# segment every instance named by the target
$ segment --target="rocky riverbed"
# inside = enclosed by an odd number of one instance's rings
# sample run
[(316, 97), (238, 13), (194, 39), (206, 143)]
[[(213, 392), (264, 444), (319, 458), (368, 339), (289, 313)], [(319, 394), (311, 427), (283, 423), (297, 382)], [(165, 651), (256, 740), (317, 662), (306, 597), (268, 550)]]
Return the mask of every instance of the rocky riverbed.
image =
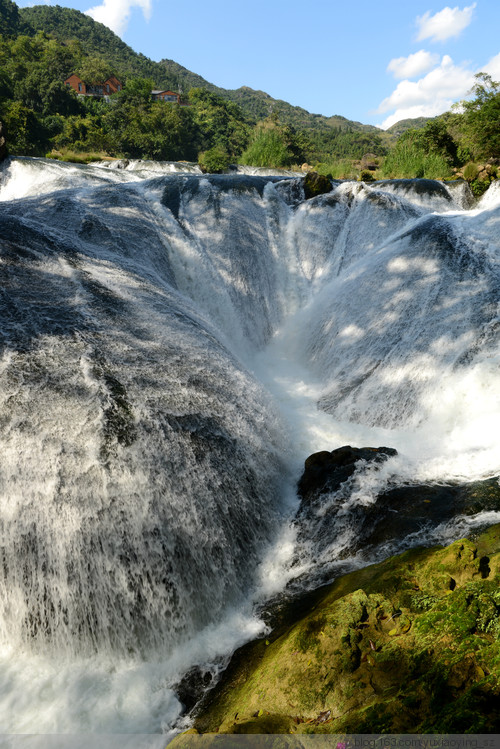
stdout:
[[(444, 548), (414, 549), (344, 575), (328, 585), (279, 606), (271, 615), (272, 633), (237, 650), (220, 682), (195, 708), (193, 733), (269, 734), (280, 733), (481, 733), (500, 732), (500, 719), (495, 706), (500, 696), (500, 525), (495, 525), (472, 538), (459, 540)], [(497, 478), (468, 485), (404, 487), (385, 492), (368, 512), (360, 543), (371, 543), (405, 531), (434, 504), (439, 519), (487, 508), (499, 508), (500, 496)], [(347, 446), (331, 452), (325, 451), (309, 457), (298, 490), (302, 500), (298, 520), (349, 479), (361, 462), (379, 465), (396, 452), (388, 448), (354, 448)]]

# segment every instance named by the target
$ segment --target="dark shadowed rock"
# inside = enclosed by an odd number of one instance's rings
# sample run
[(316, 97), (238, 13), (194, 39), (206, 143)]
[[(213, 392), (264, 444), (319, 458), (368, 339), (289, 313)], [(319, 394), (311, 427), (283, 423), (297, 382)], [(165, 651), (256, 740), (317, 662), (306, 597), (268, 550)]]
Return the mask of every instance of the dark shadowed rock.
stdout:
[(305, 462), (304, 472), (298, 484), (298, 493), (304, 502), (312, 501), (320, 494), (334, 492), (354, 473), (358, 461), (374, 462), (379, 463), (385, 461), (390, 456), (398, 455), (394, 448), (381, 447), (375, 448), (371, 447), (357, 448), (349, 446), (344, 446), (330, 452), (326, 451), (315, 453), (308, 457)]
[(377, 448), (344, 446), (331, 452), (322, 451), (307, 457), (303, 474), (298, 484), (298, 493), (302, 500), (296, 515), (297, 536), (298, 542), (311, 542), (318, 554), (331, 546), (347, 525), (356, 529), (351, 541), (340, 553), (339, 559), (345, 559), (361, 550), (366, 555), (371, 555), (380, 545), (398, 543), (422, 529), (430, 530), (459, 516), (475, 515), (481, 512), (499, 511), (500, 507), (500, 487), (498, 478), (466, 483), (387, 485), (386, 489), (375, 496), (371, 502), (350, 503), (351, 486), (348, 482), (354, 474), (361, 476), (364, 470), (373, 470), (373, 464), (380, 463), (397, 454), (396, 450), (384, 447)]
[(331, 181), (325, 176), (321, 175), (316, 172), (308, 172), (304, 178), (303, 185), (306, 200), (321, 194), (329, 193), (333, 189)]

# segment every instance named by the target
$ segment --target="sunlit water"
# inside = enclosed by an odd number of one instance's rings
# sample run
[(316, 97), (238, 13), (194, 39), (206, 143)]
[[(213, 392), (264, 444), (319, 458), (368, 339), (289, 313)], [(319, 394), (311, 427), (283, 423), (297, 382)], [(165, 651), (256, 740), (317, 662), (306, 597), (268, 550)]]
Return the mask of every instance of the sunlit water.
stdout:
[[(188, 165), (123, 164), (82, 167), (31, 159), (7, 161), (0, 170), (0, 251), (2, 342), (0, 369), (0, 722), (5, 733), (162, 733), (175, 727), (182, 709), (172, 687), (194, 663), (217, 672), (233, 648), (265, 631), (253, 608), (294, 578), (305, 578), (317, 562), (314, 549), (296, 543), (296, 483), (308, 454), (346, 444), (396, 447), (398, 454), (379, 469), (358, 472), (343, 503), (345, 522), (320, 561), (333, 571), (356, 527), (349, 520), (349, 506), (371, 502), (387, 484), (474, 479), (498, 475), (500, 397), (498, 319), (500, 193), (495, 183), (479, 204), (470, 208), (465, 188), (428, 182), (340, 183), (331, 194), (304, 202), (299, 178), (243, 174), (207, 178)], [(492, 511), (415, 531), (413, 538), (395, 539), (388, 552), (408, 544), (445, 542), (500, 516)], [(361, 554), (341, 564), (367, 564)]]

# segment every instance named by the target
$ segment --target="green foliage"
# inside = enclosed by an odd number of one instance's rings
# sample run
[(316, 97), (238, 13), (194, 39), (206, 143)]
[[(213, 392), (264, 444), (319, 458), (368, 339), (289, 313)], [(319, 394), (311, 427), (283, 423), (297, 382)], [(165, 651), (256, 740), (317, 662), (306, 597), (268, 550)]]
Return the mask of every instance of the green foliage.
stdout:
[(13, 102), (4, 108), (2, 117), (5, 129), (5, 135), (8, 145), (10, 153), (14, 154), (21, 153), (27, 155), (42, 155), (48, 147), (48, 134), (42, 122), (33, 111), (23, 105), (19, 102)]
[(0, 0), (0, 34), (5, 35), (16, 34), (20, 29), (19, 11), (17, 5), (10, 0)]
[(383, 172), (386, 177), (397, 177), (443, 179), (451, 176), (451, 167), (447, 158), (433, 151), (427, 152), (421, 146), (402, 137), (386, 158), (383, 167)]
[(438, 119), (429, 121), (423, 128), (406, 130), (401, 136), (385, 160), (383, 170), (385, 175), (391, 177), (421, 177), (434, 179), (445, 178), (451, 176), (453, 165), (457, 163), (457, 145), (444, 122)]
[(384, 156), (388, 150), (379, 134), (371, 132), (358, 132), (348, 127), (333, 127), (327, 130), (312, 131), (307, 133), (310, 143), (310, 148), (307, 157), (318, 161), (332, 162), (341, 159), (361, 159), (365, 153), (372, 153), (377, 156)]
[(233, 158), (238, 157), (246, 146), (249, 136), (249, 128), (244, 119), (242, 111), (236, 104), (225, 100), (221, 97), (205, 89), (196, 88), (189, 91), (189, 100), (194, 123), (197, 129), (199, 146), (202, 151), (218, 146)]
[(373, 182), (375, 179), (373, 172), (367, 169), (363, 169), (360, 173), (359, 180), (365, 182)]
[(500, 158), (500, 83), (493, 81), (491, 77), (484, 73), (477, 73), (476, 78), (476, 83), (470, 92), (475, 98), (461, 102), (462, 113), (460, 125), (463, 143), (473, 157), (479, 159)]
[(229, 167), (230, 161), (229, 154), (220, 146), (214, 146), (213, 148), (199, 154), (198, 159), (198, 163), (203, 173), (222, 173)]
[(252, 134), (250, 145), (241, 156), (240, 163), (260, 167), (286, 168), (304, 162), (306, 141), (303, 133), (297, 133), (291, 126), (278, 124), (277, 118), (271, 118), (257, 125)]
[(97, 56), (90, 56), (85, 59), (74, 71), (86, 84), (91, 85), (102, 83), (113, 75), (116, 75), (116, 70), (107, 60)]

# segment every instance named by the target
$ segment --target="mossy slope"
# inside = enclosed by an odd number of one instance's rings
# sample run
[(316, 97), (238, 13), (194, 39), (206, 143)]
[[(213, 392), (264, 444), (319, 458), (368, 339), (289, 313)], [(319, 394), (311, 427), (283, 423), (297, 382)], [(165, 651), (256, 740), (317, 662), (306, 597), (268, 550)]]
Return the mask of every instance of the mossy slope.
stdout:
[(500, 733), (499, 699), (500, 683), (500, 525), (494, 526), (474, 541), (460, 540), (445, 548), (410, 551), (386, 561), (349, 574), (331, 584), (312, 610), (274, 640), (260, 640), (247, 646), (197, 718), (194, 725), (199, 732), (240, 733), (399, 733)]

